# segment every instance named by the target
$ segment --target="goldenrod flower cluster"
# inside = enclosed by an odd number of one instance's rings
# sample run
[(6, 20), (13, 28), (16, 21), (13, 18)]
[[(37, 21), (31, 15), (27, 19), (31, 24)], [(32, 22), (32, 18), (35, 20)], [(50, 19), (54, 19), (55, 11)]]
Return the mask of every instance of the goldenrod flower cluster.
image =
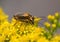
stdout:
[(40, 19), (41, 21), (41, 18), (39, 18), (35, 17), (34, 21), (34, 25), (32, 25), (32, 24), (19, 21), (16, 21), (13, 17), (10, 23), (8, 20), (8, 15), (6, 15), (3, 11), (1, 7), (0, 9), (0, 42), (60, 42), (60, 35), (54, 35), (54, 34), (59, 27), (60, 29), (60, 22), (58, 22), (58, 21), (60, 17), (58, 16), (60, 16), (58, 12), (57, 13), (56, 12), (54, 16), (50, 15), (49, 14), (48, 19), (51, 23), (51, 24), (48, 22), (46, 22), (44, 23), (45, 27), (42, 27), (38, 25)]

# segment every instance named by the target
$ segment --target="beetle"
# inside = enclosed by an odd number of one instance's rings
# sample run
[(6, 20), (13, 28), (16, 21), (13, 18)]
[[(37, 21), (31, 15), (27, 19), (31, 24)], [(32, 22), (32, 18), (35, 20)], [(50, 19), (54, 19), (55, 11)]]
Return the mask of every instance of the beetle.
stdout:
[(13, 16), (15, 20), (16, 20), (27, 23), (34, 24), (34, 16), (31, 15), (27, 12), (21, 14), (19, 13), (17, 13), (17, 14)]

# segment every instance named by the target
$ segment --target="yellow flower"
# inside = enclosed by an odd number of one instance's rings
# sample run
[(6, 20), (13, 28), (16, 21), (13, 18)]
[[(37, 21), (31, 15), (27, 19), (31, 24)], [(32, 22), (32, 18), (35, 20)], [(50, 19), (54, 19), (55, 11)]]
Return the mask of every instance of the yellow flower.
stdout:
[(13, 35), (11, 34), (15, 35), (17, 32), (16, 33), (17, 29), (13, 26), (10, 26), (9, 31), (10, 29), (10, 31), (9, 35)]
[(37, 42), (50, 42), (44, 37), (40, 37), (40, 40), (39, 38)]
[(0, 15), (0, 20), (4, 20), (7, 19), (8, 16), (6, 15), (7, 16), (3, 15)]
[(5, 20), (3, 24), (8, 27), (9, 25), (10, 27), (10, 23), (6, 20), (6, 22)]
[(32, 33), (27, 35), (30, 40), (33, 41), (38, 39), (39, 37), (40, 36), (36, 33)]
[(12, 35), (11, 38), (10, 42), (20, 42), (19, 39), (20, 38), (16, 36), (18, 35)]
[(55, 37), (50, 40), (50, 42), (60, 42), (60, 35), (56, 35)]
[(36, 22), (38, 22), (43, 18), (39, 18), (35, 16), (34, 19), (35, 17), (34, 21)]
[(1, 35), (3, 36), (0, 36), (0, 42), (4, 42), (5, 38), (5, 35)]
[(21, 30), (22, 32), (25, 30), (24, 26), (21, 26), (20, 28), (20, 32)]
[(52, 28), (56, 28), (56, 24), (52, 24)]
[(2, 9), (1, 7), (0, 10), (0, 20), (3, 20), (7, 18), (9, 16), (5, 15), (5, 14)]
[(29, 39), (28, 36), (24, 35), (19, 38), (20, 42), (28, 42)]
[(53, 16), (49, 15), (47, 17), (48, 19), (52, 19), (50, 18)]
[(58, 14), (60, 13), (56, 12), (55, 15), (57, 17), (60, 15)]
[(54, 20), (55, 18), (55, 16), (52, 16), (51, 19)]
[(40, 28), (35, 28), (35, 30), (34, 31), (38, 33), (39, 32), (43, 30)]
[(13, 18), (12, 17), (11, 25), (14, 25), (16, 22), (17, 21)]
[(5, 29), (3, 32), (4, 35), (9, 35), (10, 31), (9, 29)]
[(50, 27), (50, 23), (46, 22), (43, 24), (47, 27)]
[(3, 10), (0, 6), (0, 14), (2, 14)]
[(59, 21), (56, 19), (54, 19), (54, 23), (57, 23)]
[(42, 27), (40, 28), (36, 28), (34, 29), (34, 33), (39, 35), (39, 34), (43, 35), (42, 31), (43, 32), (45, 32), (43, 28)]
[(54, 20), (55, 18), (56, 17), (52, 15), (48, 15), (47, 19), (48, 18), (50, 20)]

